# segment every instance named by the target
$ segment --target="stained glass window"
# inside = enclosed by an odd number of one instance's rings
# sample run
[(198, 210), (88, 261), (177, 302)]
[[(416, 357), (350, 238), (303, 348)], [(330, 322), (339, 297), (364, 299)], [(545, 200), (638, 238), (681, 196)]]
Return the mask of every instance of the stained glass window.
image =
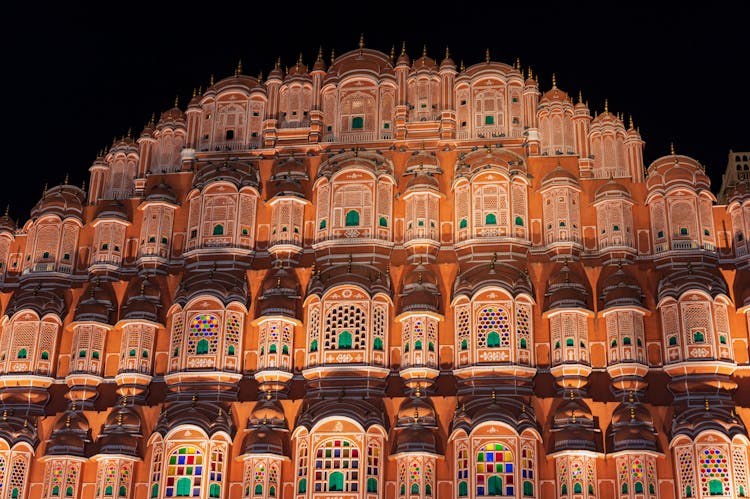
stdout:
[(333, 439), (327, 441), (316, 449), (315, 458), (314, 485), (316, 492), (328, 492), (331, 486), (336, 487), (340, 484), (342, 488), (335, 491), (357, 492), (359, 479), (359, 450), (353, 442), (343, 439)]
[(512, 453), (508, 447), (502, 444), (495, 443), (484, 445), (477, 453), (476, 468), (476, 488), (477, 496), (497, 496), (504, 495), (513, 496), (515, 488), (514, 477), (514, 465)]
[(219, 321), (214, 315), (208, 314), (201, 314), (196, 316), (191, 320), (188, 338), (188, 352), (199, 354), (203, 353), (216, 354), (219, 342)]
[(201, 485), (204, 474), (204, 457), (199, 449), (193, 446), (185, 446), (173, 451), (170, 456), (167, 465), (166, 474), (165, 497), (191, 496), (196, 497), (200, 496)]
[(709, 448), (699, 451), (698, 456), (699, 479), (701, 491), (703, 496), (712, 495), (731, 495), (730, 480), (730, 472), (728, 456), (725, 451), (717, 448)]

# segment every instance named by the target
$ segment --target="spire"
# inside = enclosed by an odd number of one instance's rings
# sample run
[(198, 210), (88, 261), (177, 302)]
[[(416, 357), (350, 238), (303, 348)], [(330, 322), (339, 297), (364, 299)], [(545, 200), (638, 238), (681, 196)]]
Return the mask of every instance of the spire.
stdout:
[(490, 52), (489, 48), (486, 48), (485, 56), (485, 60), (488, 65), (490, 62)]
[(360, 50), (364, 48), (365, 44), (364, 43), (364, 34), (362, 33), (360, 34), (359, 43), (359, 48)]
[(259, 71), (257, 79), (258, 79), (258, 83), (261, 84), (263, 83), (263, 74), (262, 70), (260, 71)]
[(174, 106), (176, 109), (179, 105), (179, 95), (176, 95), (175, 98), (174, 102)]
[(395, 60), (395, 45), (392, 45), (390, 52), (390, 58), (392, 64)]
[(406, 55), (406, 48), (405, 41), (402, 41), (401, 53), (399, 54), (402, 56)]
[(582, 104), (583, 103), (582, 92), (583, 91), (579, 90), (578, 95), (578, 104)]
[(633, 119), (632, 115), (629, 115), (629, 129), (631, 129), (631, 130), (635, 128), (634, 125)]
[(298, 68), (302, 66), (303, 66), (303, 57), (302, 52), (300, 52), (298, 58), (296, 65)]
[(193, 86), (192, 95), (193, 98), (196, 97), (197, 93), (197, 89), (194, 87)]
[(238, 62), (237, 66), (235, 70), (235, 77), (238, 77), (241, 73), (242, 75), (242, 65), (241, 58)]
[(462, 73), (465, 69), (464, 61), (462, 60), (461, 59), (460, 66), (460, 70)]
[(332, 66), (333, 65), (335, 60), (335, 51), (332, 47), (331, 52), (330, 60)]
[(532, 67), (530, 65), (527, 71), (527, 79), (534, 79)]
[(515, 70), (516, 69), (520, 71), (521, 67), (520, 58), (518, 57), (516, 57), (514, 68), (515, 66)]
[(676, 155), (674, 143), (672, 142), (670, 142), (670, 154), (672, 155)]
[(316, 60), (316, 62), (323, 62), (323, 56), (322, 45), (320, 45)]
[(9, 204), (7, 204), (5, 209), (4, 216), (7, 217), (9, 216)]
[(607, 113), (609, 112), (608, 103), (608, 99), (605, 99), (604, 104), (604, 112)]
[(277, 59), (275, 63), (274, 69), (280, 69), (281, 65), (281, 61), (280, 56), (277, 56)]
[(448, 45), (446, 45), (445, 54), (445, 59), (449, 59), (450, 58), (450, 54)]
[(69, 181), (69, 174), (66, 172), (63, 183), (63, 185), (68, 185)]
[(427, 51), (426, 44), (423, 44), (422, 58), (424, 62), (424, 60), (427, 56)]
[(556, 74), (554, 73), (552, 73), (552, 88), (557, 88)]
[(214, 85), (214, 76), (212, 73), (210, 76), (210, 80), (209, 85), (212, 86)]

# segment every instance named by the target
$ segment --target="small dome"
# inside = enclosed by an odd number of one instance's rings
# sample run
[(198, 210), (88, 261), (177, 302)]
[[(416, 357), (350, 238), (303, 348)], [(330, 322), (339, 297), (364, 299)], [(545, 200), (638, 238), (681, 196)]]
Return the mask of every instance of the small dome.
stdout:
[(436, 412), (429, 398), (425, 397), (414, 397), (405, 398), (398, 410), (397, 417), (399, 423), (407, 423), (413, 421), (414, 419), (436, 421)]
[(602, 293), (603, 309), (621, 306), (642, 306), (642, 290), (637, 280), (632, 276), (624, 271), (620, 265), (617, 271), (611, 274), (603, 280)]
[(742, 204), (746, 200), (750, 199), (750, 179), (744, 179), (737, 183), (734, 188), (731, 192), (729, 196), (728, 204), (731, 204), (735, 202)]
[(559, 89), (555, 85), (552, 88), (543, 94), (539, 102), (541, 104), (551, 104), (555, 102), (570, 104), (572, 104), (572, 100), (567, 93)]
[(242, 452), (243, 455), (252, 455), (256, 454), (265, 455), (271, 454), (281, 456), (286, 456), (285, 447), (286, 449), (285, 435), (285, 431), (277, 429), (265, 425), (261, 425), (250, 430), (243, 441)]
[(154, 118), (152, 115), (152, 117), (149, 121), (144, 127), (140, 134), (140, 138), (152, 138), (156, 129), (156, 125), (154, 122)]
[(232, 183), (239, 189), (246, 186), (250, 186), (259, 189), (259, 177), (256, 163), (250, 163), (246, 161), (231, 161), (227, 159), (223, 161), (215, 162), (209, 161), (199, 166), (193, 182), (193, 187), (202, 190), (204, 187), (213, 182), (224, 181)]
[(256, 420), (260, 422), (264, 421), (269, 422), (281, 422), (285, 421), (285, 415), (281, 406), (278, 400), (260, 400), (253, 409), (250, 416), (251, 420)]
[(611, 179), (597, 190), (595, 196), (595, 200), (598, 201), (611, 198), (622, 198), (631, 199), (631, 195), (628, 189), (623, 185)]
[(0, 233), (5, 232), (9, 233), (12, 235), (14, 234), (17, 228), (16, 222), (8, 215), (8, 211), (7, 208), (5, 213), (0, 219)]
[(400, 66), (405, 65), (409, 66), (411, 63), (410, 59), (407, 53), (406, 54), (406, 50), (405, 43), (402, 47), (401, 51), (396, 61), (396, 66)]
[(132, 279), (123, 299), (122, 320), (146, 320), (162, 324), (165, 323), (163, 318), (164, 308), (162, 304), (161, 290), (166, 289), (166, 286), (161, 286), (156, 276), (137, 276)]
[(331, 265), (312, 277), (308, 285), (307, 294), (317, 294), (321, 296), (328, 290), (339, 285), (353, 285), (359, 287), (372, 296), (378, 293), (383, 293), (389, 296), (392, 294), (390, 275), (378, 266), (362, 263)]
[(431, 58), (426, 55), (426, 46), (423, 51), (422, 56), (418, 58), (413, 61), (412, 69), (415, 71), (432, 70), (437, 68), (437, 61)]
[(551, 171), (543, 177), (542, 184), (544, 186), (559, 183), (566, 183), (570, 184), (579, 185), (578, 178), (574, 174), (567, 170), (562, 167), (558, 161), (556, 168)]
[(450, 56), (448, 48), (446, 47), (445, 57), (443, 59), (440, 63), (440, 68), (441, 70), (446, 69), (451, 69), (455, 70), (456, 69), (456, 65), (452, 58)]
[(158, 129), (160, 129), (168, 126), (173, 128), (180, 127), (185, 127), (185, 115), (183, 111), (176, 106), (161, 113), (159, 120), (156, 127)]
[(80, 188), (69, 185), (59, 185), (46, 191), (31, 211), (31, 219), (35, 220), (43, 216), (52, 215), (56, 215), (62, 219), (69, 218), (74, 218), (83, 221), (83, 207), (86, 195)]
[(312, 68), (312, 72), (320, 71), (325, 72), (326, 70), (326, 65), (323, 58), (322, 47), (320, 47), (319, 50), (318, 54)]
[(124, 204), (117, 200), (104, 200), (100, 202), (95, 220), (116, 220), (129, 221), (129, 217), (127, 208)]
[(179, 287), (174, 300), (183, 305), (196, 296), (207, 295), (214, 296), (226, 305), (232, 302), (239, 302), (248, 307), (250, 296), (247, 284), (247, 276), (245, 270), (238, 266), (231, 265), (219, 267), (217, 262), (206, 261), (192, 267), (183, 274), (183, 279)]
[(110, 283), (96, 278), (89, 283), (80, 300), (74, 314), (74, 322), (90, 321), (112, 325), (112, 320), (117, 314), (117, 301), (114, 292)]
[(165, 202), (177, 206), (178, 202), (175, 194), (170, 185), (164, 182), (151, 186), (148, 190), (144, 202)]
[(431, 172), (418, 171), (408, 181), (406, 188), (406, 192), (414, 190), (418, 190), (422, 191), (427, 190), (439, 192), (439, 184), (437, 179)]
[(300, 305), (300, 286), (295, 270), (277, 266), (268, 271), (264, 279), (261, 288), (261, 295), (259, 299), (259, 305), (258, 316), (282, 315), (293, 318), (298, 318), (301, 316)]
[(729, 296), (728, 287), (722, 274), (713, 267), (708, 265), (695, 265), (689, 262), (686, 269), (673, 270), (663, 275), (659, 281), (657, 289), (657, 302), (665, 297), (669, 296), (677, 299), (686, 292), (693, 290), (697, 290), (702, 291), (714, 298), (720, 294)]
[(649, 191), (658, 190), (656, 189), (665, 190), (675, 187), (686, 188), (696, 192), (704, 190), (710, 191), (710, 180), (705, 173), (704, 169), (700, 163), (692, 158), (682, 155), (673, 154), (657, 158), (648, 168), (648, 177), (646, 181), (647, 187)]
[(30, 309), (34, 311), (41, 317), (50, 313), (54, 314), (61, 318), (65, 317), (67, 310), (67, 306), (65, 298), (69, 286), (57, 284), (51, 282), (26, 280), (21, 282), (19, 289), (16, 290), (6, 308), (5, 313), (10, 317), (17, 312), (26, 309)]
[(440, 294), (437, 277), (428, 267), (421, 263), (403, 275), (401, 286), (400, 300), (399, 304), (400, 312), (417, 311), (426, 311), (439, 312), (440, 306)]
[(545, 295), (547, 305), (546, 310), (550, 310), (560, 308), (581, 308), (590, 310), (588, 288), (584, 273), (582, 269), (574, 271), (565, 263), (559, 270), (551, 275), (548, 282), (548, 286)]
[(492, 262), (488, 264), (478, 264), (457, 276), (454, 283), (453, 296), (463, 294), (470, 298), (483, 287), (494, 286), (502, 288), (515, 297), (523, 293), (533, 296), (533, 289), (524, 262)]
[(279, 161), (274, 164), (271, 177), (268, 182), (268, 191), (269, 199), (274, 197), (287, 196), (298, 197), (304, 199), (306, 198), (306, 190), (307, 180), (309, 179), (305, 165), (302, 161), (291, 157), (284, 162)]
[(394, 454), (413, 452), (411, 453), (425, 453), (438, 454), (437, 443), (437, 439), (434, 430), (415, 425), (398, 431), (394, 447)]

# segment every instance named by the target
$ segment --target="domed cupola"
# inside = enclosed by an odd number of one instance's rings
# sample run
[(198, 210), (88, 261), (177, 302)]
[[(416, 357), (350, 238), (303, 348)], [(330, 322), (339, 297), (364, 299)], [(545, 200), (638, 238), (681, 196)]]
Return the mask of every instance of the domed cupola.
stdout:
[(138, 458), (142, 456), (143, 437), (141, 417), (133, 406), (123, 404), (114, 407), (108, 416), (100, 434), (96, 442), (94, 454), (126, 456)]
[(46, 216), (53, 215), (58, 216), (60, 219), (73, 218), (79, 221), (83, 221), (83, 205), (85, 201), (85, 195), (84, 191), (77, 187), (70, 185), (64, 184), (52, 188), (45, 191), (42, 197), (31, 210), (31, 218), (33, 221)]
[(282, 407), (278, 400), (264, 398), (256, 404), (248, 420), (247, 430), (248, 432), (243, 441), (241, 456), (245, 458), (255, 455), (256, 456), (270, 455), (284, 458), (288, 456), (289, 451), (287, 422)]
[(4, 313), (10, 318), (17, 312), (27, 308), (33, 310), (41, 317), (50, 313), (54, 314), (61, 318), (65, 317), (67, 311), (66, 292), (69, 288), (53, 282), (40, 282), (24, 281), (12, 296)]
[(293, 269), (277, 265), (268, 272), (265, 277), (261, 286), (258, 311), (259, 316), (283, 316), (297, 320), (300, 318), (301, 312), (299, 308), (301, 295), (300, 285), (296, 275)]
[(162, 284), (157, 276), (152, 276), (142, 275), (132, 279), (123, 299), (122, 316), (122, 320), (144, 320), (161, 324), (165, 323), (163, 315), (165, 311), (163, 305), (162, 289), (166, 289)]
[(238, 302), (248, 307), (250, 297), (246, 273), (243, 269), (236, 266), (221, 266), (216, 262), (206, 262), (206, 266), (202, 265), (195, 265), (185, 272), (175, 297), (175, 302), (183, 305), (194, 298), (201, 295), (208, 295), (216, 297), (225, 305), (234, 302)]
[(610, 452), (633, 451), (638, 450), (642, 451), (661, 452), (661, 448), (656, 431), (654, 427), (653, 419), (645, 406), (637, 402), (631, 393), (629, 402), (620, 404), (613, 413), (611, 424), (607, 432), (607, 448)]
[(489, 264), (479, 264), (472, 267), (468, 270), (459, 274), (454, 282), (453, 295), (454, 299), (461, 294), (471, 297), (482, 288), (494, 286), (502, 288), (512, 296), (517, 296), (522, 293), (533, 297), (533, 288), (526, 269), (520, 264), (513, 265), (502, 262), (496, 262), (494, 257)]
[(95, 279), (89, 283), (77, 305), (74, 316), (74, 322), (95, 322), (107, 325), (113, 325), (116, 320), (118, 305), (111, 283), (95, 277)]
[(258, 190), (260, 189), (259, 173), (257, 169), (257, 164), (244, 161), (230, 161), (226, 158), (224, 161), (208, 162), (198, 165), (196, 174), (193, 183), (193, 187), (202, 190), (211, 183), (222, 181), (231, 183), (238, 189), (248, 186)]
[(419, 263), (406, 273), (402, 279), (399, 305), (399, 313), (414, 312), (432, 312), (438, 314), (440, 313), (440, 303), (441, 297), (437, 278), (430, 268), (422, 263)]
[(602, 292), (601, 297), (603, 310), (614, 307), (629, 306), (643, 308), (643, 295), (642, 290), (637, 280), (632, 276), (624, 271), (622, 265), (618, 265), (617, 270), (604, 279), (602, 287)]
[(176, 206), (180, 205), (171, 186), (165, 182), (161, 182), (152, 186), (148, 189), (143, 203), (165, 203)]
[(61, 414), (54, 426), (50, 437), (46, 444), (46, 455), (51, 456), (61, 456), (88, 457), (91, 444), (90, 426), (88, 421), (83, 412), (76, 410), (75, 403), (73, 406)]
[(576, 266), (572, 270), (566, 262), (559, 270), (550, 276), (545, 294), (545, 310), (550, 311), (556, 309), (577, 309), (592, 310), (590, 303), (591, 301), (591, 294), (588, 289), (588, 283), (585, 277), (584, 271)]
[(9, 234), (12, 236), (14, 236), (17, 226), (16, 222), (9, 215), (8, 208), (6, 208), (4, 215), (0, 217), (0, 234), (5, 233)]
[(394, 432), (396, 433), (391, 453), (395, 455), (410, 454), (426, 454), (436, 456), (442, 455), (443, 451), (440, 441), (438, 422), (435, 409), (430, 399), (422, 396), (417, 391), (417, 394), (405, 399), (399, 408)]
[(585, 451), (599, 453), (603, 452), (603, 440), (601, 431), (598, 425), (598, 418), (594, 416), (584, 400), (573, 396), (571, 391), (571, 397), (561, 401), (554, 412), (551, 430), (551, 437), (549, 443), (549, 453), (558, 453), (568, 451)]

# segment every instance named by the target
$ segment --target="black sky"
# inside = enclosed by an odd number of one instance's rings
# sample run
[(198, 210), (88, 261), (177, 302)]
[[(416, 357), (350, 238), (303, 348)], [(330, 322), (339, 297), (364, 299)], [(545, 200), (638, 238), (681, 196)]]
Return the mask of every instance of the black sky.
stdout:
[(88, 181), (88, 169), (97, 151), (131, 128), (137, 134), (152, 114), (171, 107), (177, 93), (183, 108), (194, 87), (205, 86), (213, 72), (217, 79), (231, 75), (240, 57), (246, 74), (268, 73), (278, 55), (284, 64), (293, 64), (300, 52), (309, 64), (322, 44), (327, 61), (332, 47), (338, 54), (356, 48), (360, 32), (364, 32), (366, 46), (387, 52), (404, 39), (411, 57), (419, 56), (425, 43), (430, 56), (441, 58), (448, 44), (453, 58), (468, 65), (483, 61), (486, 46), (495, 60), (511, 63), (519, 56), (524, 67), (531, 64), (543, 90), (549, 89), (554, 71), (559, 87), (575, 96), (580, 88), (593, 111), (601, 111), (606, 97), (611, 111), (632, 114), (646, 143), (646, 164), (666, 153), (673, 140), (679, 153), (691, 155), (706, 165), (717, 191), (729, 149), (750, 151), (750, 99), (747, 95), (750, 69), (750, 32), (747, 8), (712, 3), (710, 7), (627, 7), (626, 1), (587, 5), (559, 2), (550, 7), (525, 1), (523, 9), (500, 1), (469, 10), (466, 0), (459, 0), (453, 10), (442, 10), (438, 4), (387, 3), (376, 9), (362, 2), (319, 2), (303, 9), (290, 2), (215, 1), (196, 3), (96, 3), (59, 2), (49, 5), (29, 2), (6, 9), (2, 32), (7, 140), (3, 147), (4, 190), (0, 203), (11, 203), (11, 215), (25, 221), (45, 182), (56, 186), (68, 171), (72, 182)]

